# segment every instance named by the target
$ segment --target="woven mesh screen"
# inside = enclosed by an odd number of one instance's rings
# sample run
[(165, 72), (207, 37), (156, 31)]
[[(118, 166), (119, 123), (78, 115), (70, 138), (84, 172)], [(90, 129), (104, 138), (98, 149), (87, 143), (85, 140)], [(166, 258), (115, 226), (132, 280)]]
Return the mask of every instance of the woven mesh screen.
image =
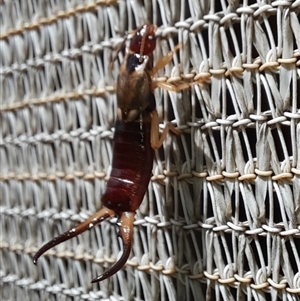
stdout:
[[(0, 203), (1, 207), (0, 278), (2, 300), (254, 300), (299, 300), (300, 282), (300, 104), (299, 98), (300, 56), (300, 1), (230, 1), (154, 0), (34, 1), (0, 1), (0, 62), (1, 95), (0, 116), (1, 132), (0, 153)], [(44, 242), (65, 231), (99, 209), (110, 171), (116, 104), (116, 78), (125, 53), (117, 50), (125, 35), (147, 21), (156, 24), (158, 41), (154, 57), (156, 61), (181, 42), (183, 46), (166, 67), (158, 72), (155, 80), (173, 85), (192, 83), (191, 87), (175, 93), (157, 87), (155, 94), (162, 127), (172, 121), (183, 133), (179, 136), (169, 135), (156, 155), (149, 189), (135, 218), (133, 250), (125, 268), (107, 280), (93, 285), (89, 282), (112, 265), (123, 250), (117, 234), (116, 218), (106, 221), (94, 229), (58, 246), (41, 257), (36, 267), (32, 262), (32, 256)], [(118, 55), (111, 68), (112, 57)]]

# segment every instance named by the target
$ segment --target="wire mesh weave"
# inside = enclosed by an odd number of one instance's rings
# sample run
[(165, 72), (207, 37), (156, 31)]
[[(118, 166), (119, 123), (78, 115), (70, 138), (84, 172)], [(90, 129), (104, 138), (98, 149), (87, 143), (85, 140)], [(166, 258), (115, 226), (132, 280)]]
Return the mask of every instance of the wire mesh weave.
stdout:
[[(1, 208), (0, 279), (2, 300), (272, 300), (299, 300), (300, 282), (300, 110), (299, 90), (300, 44), (299, 1), (197, 1), (178, 0), (127, 1), (123, 0), (65, 1), (8, 1), (0, 1), (1, 14), (0, 58), (1, 98), (0, 188)], [(95, 229), (56, 247), (41, 258), (36, 268), (32, 263), (32, 255), (42, 244), (87, 217), (101, 207), (101, 199), (110, 170), (113, 130), (116, 109), (115, 82), (124, 53), (120, 52), (111, 70), (110, 63), (125, 34), (147, 21), (158, 25), (155, 62), (180, 42), (184, 45), (175, 55), (173, 61), (157, 74), (157, 80), (174, 85), (184, 82), (193, 83), (190, 88), (177, 92), (155, 89), (157, 107), (164, 124), (170, 120), (183, 131), (179, 138), (169, 134), (161, 150), (157, 151), (148, 192), (136, 215), (133, 250), (126, 267), (108, 280), (97, 284), (89, 284), (93, 278), (104, 271), (115, 261), (122, 249), (116, 234), (116, 219), (106, 221)]]

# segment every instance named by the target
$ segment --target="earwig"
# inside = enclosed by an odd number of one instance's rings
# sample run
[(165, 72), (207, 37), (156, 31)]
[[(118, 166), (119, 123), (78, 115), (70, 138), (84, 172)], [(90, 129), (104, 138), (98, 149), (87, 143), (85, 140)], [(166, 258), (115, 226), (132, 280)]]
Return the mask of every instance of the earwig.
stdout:
[(138, 29), (132, 38), (124, 60), (121, 66), (117, 81), (117, 101), (118, 105), (113, 144), (113, 158), (111, 175), (108, 181), (106, 191), (101, 199), (103, 208), (83, 222), (70, 230), (56, 237), (41, 247), (33, 257), (33, 262), (36, 264), (39, 257), (49, 249), (90, 229), (110, 217), (117, 216), (120, 223), (120, 234), (123, 244), (123, 253), (120, 259), (108, 270), (94, 279), (92, 283), (101, 281), (113, 275), (124, 266), (130, 254), (132, 245), (134, 216), (142, 201), (145, 194), (151, 177), (154, 154), (154, 150), (161, 146), (168, 132), (171, 131), (176, 134), (181, 133), (168, 123), (160, 136), (158, 115), (155, 106), (155, 99), (153, 93), (154, 85), (151, 76), (170, 61), (174, 52), (161, 59), (153, 69), (152, 58), (156, 43), (155, 32), (156, 26), (147, 23)]

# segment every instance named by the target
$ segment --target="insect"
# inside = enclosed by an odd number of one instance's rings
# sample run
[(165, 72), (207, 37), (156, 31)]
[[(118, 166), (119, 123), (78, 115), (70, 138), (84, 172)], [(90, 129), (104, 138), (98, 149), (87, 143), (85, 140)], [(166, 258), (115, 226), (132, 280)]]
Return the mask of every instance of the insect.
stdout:
[(137, 29), (131, 40), (130, 45), (120, 69), (117, 81), (117, 118), (113, 143), (113, 158), (111, 174), (107, 184), (107, 188), (101, 200), (104, 207), (79, 225), (56, 237), (41, 247), (33, 257), (34, 265), (42, 254), (51, 248), (88, 230), (110, 217), (117, 216), (120, 224), (120, 234), (123, 244), (123, 253), (118, 261), (108, 270), (94, 279), (92, 283), (101, 281), (113, 275), (124, 266), (130, 254), (132, 245), (134, 216), (142, 201), (148, 186), (152, 172), (154, 149), (160, 148), (169, 130), (177, 135), (181, 133), (171, 125), (167, 124), (162, 134), (159, 134), (159, 121), (157, 112), (155, 108), (155, 99), (153, 93), (155, 86), (151, 78), (156, 72), (170, 61), (175, 50), (164, 57), (153, 67), (153, 54), (156, 44), (155, 32), (156, 28), (153, 24), (146, 24)]

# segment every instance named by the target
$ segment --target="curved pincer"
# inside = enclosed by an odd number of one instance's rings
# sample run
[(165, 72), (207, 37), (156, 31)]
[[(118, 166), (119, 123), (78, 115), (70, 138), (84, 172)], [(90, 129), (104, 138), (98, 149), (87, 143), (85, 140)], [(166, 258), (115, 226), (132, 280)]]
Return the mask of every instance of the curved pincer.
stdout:
[[(117, 214), (114, 211), (105, 207), (100, 210), (89, 218), (77, 226), (62, 234), (56, 237), (41, 247), (34, 256), (33, 259), (35, 265), (40, 256), (47, 251), (53, 247), (78, 235), (92, 228), (104, 220)], [(123, 253), (119, 260), (107, 271), (93, 280), (92, 283), (98, 282), (108, 278), (120, 270), (125, 264), (130, 254), (131, 250), (132, 241), (133, 233), (133, 225), (134, 217), (135, 213), (131, 212), (124, 212), (119, 215), (119, 219), (121, 224), (120, 229), (120, 235), (122, 239), (123, 243)]]
[(41, 247), (34, 256), (33, 259), (33, 263), (36, 264), (40, 256), (47, 251), (53, 247), (78, 235), (92, 228), (103, 221), (103, 220), (115, 215), (114, 211), (105, 207), (104, 207), (89, 218), (75, 227), (64, 233), (56, 237)]
[(121, 222), (120, 231), (120, 237), (122, 238), (123, 246), (123, 253), (117, 262), (107, 271), (101, 275), (92, 280), (92, 283), (99, 282), (108, 278), (120, 270), (125, 264), (130, 254), (131, 250), (132, 241), (133, 235), (133, 224), (135, 212), (123, 212), (120, 216), (120, 224)]

